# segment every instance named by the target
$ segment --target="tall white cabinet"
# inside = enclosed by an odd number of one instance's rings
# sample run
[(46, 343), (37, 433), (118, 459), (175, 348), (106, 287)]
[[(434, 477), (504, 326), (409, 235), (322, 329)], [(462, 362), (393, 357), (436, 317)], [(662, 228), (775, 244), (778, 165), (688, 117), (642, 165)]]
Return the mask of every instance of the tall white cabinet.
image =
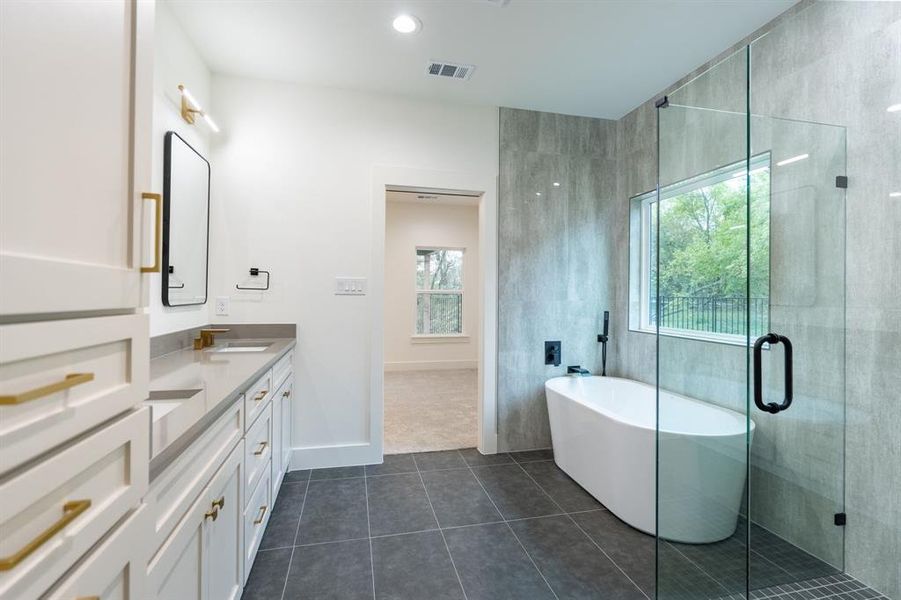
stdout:
[(138, 308), (141, 304), (141, 266), (151, 266), (154, 259), (142, 250), (156, 235), (149, 223), (145, 235), (144, 205), (158, 202), (150, 189), (150, 134), (152, 119), (152, 54), (153, 2), (138, 0), (39, 2), (13, 0), (0, 2), (0, 192), (0, 315), (27, 315)]
[(159, 263), (155, 249), (158, 196), (149, 187), (154, 3), (142, 0), (42, 2), (0, 1), (0, 598), (145, 598), (146, 558), (143, 550), (152, 527), (141, 508), (148, 486), (149, 411), (141, 406), (148, 393), (148, 324), (143, 309), (146, 281), (141, 269)]

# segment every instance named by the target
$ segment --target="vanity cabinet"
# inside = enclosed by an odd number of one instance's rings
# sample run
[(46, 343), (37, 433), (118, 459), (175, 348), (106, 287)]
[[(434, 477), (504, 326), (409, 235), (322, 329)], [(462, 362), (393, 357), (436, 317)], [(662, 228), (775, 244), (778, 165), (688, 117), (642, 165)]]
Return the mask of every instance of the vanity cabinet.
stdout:
[(142, 262), (153, 263), (160, 257), (151, 257), (157, 196), (143, 196), (150, 192), (154, 3), (135, 0), (75, 1), (65, 2), (0, 2), (0, 69), (4, 79), (0, 91), (0, 145), (3, 158), (3, 176), (0, 180), (0, 247), (0, 315), (42, 314), (137, 308), (142, 304)]
[(273, 499), (276, 497), (289, 466), (290, 456), (290, 438), (292, 413), (291, 406), (293, 391), (293, 376), (289, 376), (277, 391), (273, 401), (273, 442), (272, 465), (272, 491)]
[(208, 484), (193, 502), (147, 567), (148, 592), (146, 598), (162, 600), (234, 600), (240, 597), (244, 582), (242, 489), (243, 485), (243, 442), (239, 442)]

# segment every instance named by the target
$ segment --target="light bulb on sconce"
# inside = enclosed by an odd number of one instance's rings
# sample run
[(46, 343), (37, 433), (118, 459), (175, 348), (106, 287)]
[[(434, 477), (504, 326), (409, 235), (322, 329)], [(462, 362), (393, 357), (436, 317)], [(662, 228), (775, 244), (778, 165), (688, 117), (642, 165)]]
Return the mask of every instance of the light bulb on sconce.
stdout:
[(220, 132), (219, 128), (208, 114), (204, 112), (198, 101), (193, 96), (183, 84), (178, 86), (181, 96), (181, 116), (188, 124), (194, 124), (197, 115), (202, 116), (210, 128), (216, 133)]

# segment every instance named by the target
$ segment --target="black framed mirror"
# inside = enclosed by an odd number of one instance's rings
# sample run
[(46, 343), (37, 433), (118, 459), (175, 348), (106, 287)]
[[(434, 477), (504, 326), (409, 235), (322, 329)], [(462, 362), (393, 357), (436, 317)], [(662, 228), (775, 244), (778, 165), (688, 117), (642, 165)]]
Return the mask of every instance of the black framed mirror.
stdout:
[(163, 305), (172, 307), (204, 304), (207, 300), (208, 277), (210, 191), (210, 164), (202, 155), (174, 131), (168, 131), (165, 136), (163, 188), (162, 299)]

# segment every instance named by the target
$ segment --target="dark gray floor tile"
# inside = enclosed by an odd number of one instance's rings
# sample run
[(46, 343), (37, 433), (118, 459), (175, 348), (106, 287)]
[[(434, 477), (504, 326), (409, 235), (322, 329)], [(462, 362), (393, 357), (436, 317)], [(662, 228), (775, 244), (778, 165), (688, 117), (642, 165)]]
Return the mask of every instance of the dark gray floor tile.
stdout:
[(467, 448), (459, 451), (463, 458), (469, 466), (483, 466), (499, 464), (505, 464), (513, 462), (512, 457), (507, 453), (501, 453), (485, 455), (480, 453), (477, 448)]
[(300, 520), (300, 508), (294, 509), (285, 505), (276, 504), (268, 523), (266, 526), (266, 531), (263, 535), (263, 539), (260, 543), (260, 550), (267, 550), (271, 548), (282, 548), (289, 547), (294, 545), (294, 540), (297, 535), (297, 524)]
[(439, 523), (441, 527), (449, 527), (501, 521), (502, 517), (475, 477), (469, 469), (460, 469), (425, 472), (421, 474)]
[(522, 469), (516, 464), (473, 468), (473, 470), (504, 517), (508, 519), (542, 516), (559, 513), (561, 511)]
[(310, 470), (308, 469), (302, 470), (288, 471), (285, 475), (283, 483), (291, 483), (306, 482), (310, 477)]
[(424, 471), (440, 469), (459, 468), (467, 466), (458, 450), (451, 450), (449, 451), (425, 452), (413, 454), (417, 466), (420, 471)]
[(297, 483), (291, 483), (283, 482), (275, 502), (274, 510), (280, 510), (293, 511), (299, 515), (303, 502), (307, 486), (307, 482)]
[(464, 596), (442, 536), (440, 532), (434, 531), (372, 539), (372, 545), (376, 598), (389, 600), (413, 599), (444, 600), (462, 600)]
[(292, 548), (276, 550), (262, 551), (257, 554), (250, 574), (241, 596), (242, 600), (281, 600), (292, 554)]
[(608, 556), (622, 569), (650, 596), (654, 596), (656, 539), (633, 528), (621, 521), (611, 513), (605, 510), (600, 510), (571, 516), (575, 521)]
[[(748, 562), (746, 546), (732, 537), (723, 541), (709, 544), (692, 544), (670, 543), (670, 545), (708, 574), (731, 593), (744, 591), (748, 577)], [(752, 552), (750, 556), (750, 578), (754, 588), (769, 587), (794, 581), (793, 577), (773, 563)]]
[(372, 536), (419, 531), (438, 528), (419, 474), (411, 474), (389, 475), (367, 479), (370, 527)]
[(603, 507), (598, 501), (568, 476), (551, 461), (543, 461), (541, 462), (527, 462), (522, 464), (522, 468), (537, 482), (548, 495), (567, 512), (572, 512), (597, 509)]
[(306, 544), (368, 537), (369, 533), (366, 506), (366, 497), (365, 480), (361, 478), (318, 481), (310, 481), (296, 544)]
[(296, 548), (287, 581), (284, 598), (288, 600), (310, 599), (323, 600), (373, 600), (370, 546), (368, 540), (357, 540), (307, 546)]
[[(606, 510), (571, 515), (573, 519), (610, 558), (649, 596), (653, 598), (655, 593), (656, 538), (631, 527)], [(661, 547), (660, 575), (660, 597), (671, 598), (708, 598), (726, 594), (727, 590), (721, 586), (668, 544), (664, 543)]]
[(560, 516), (517, 521), (510, 524), (522, 544), (559, 598), (586, 599), (644, 599), (644, 595), (633, 582), (629, 580), (567, 516)]
[(364, 477), (364, 468), (361, 466), (350, 466), (348, 467), (338, 467), (317, 469), (313, 469), (310, 476), (310, 480), (318, 480), (337, 479), (355, 477)]
[(384, 455), (382, 464), (367, 465), (365, 468), (365, 473), (372, 476), (390, 474), (407, 473), (416, 472), (417, 468), (411, 454), (398, 454), (394, 455)]
[(520, 463), (547, 460), (552, 460), (554, 457), (553, 450), (549, 448), (550, 449), (544, 449), (514, 452), (509, 453), (516, 462), (522, 462)]
[(489, 524), (446, 530), (444, 533), (468, 600), (542, 600), (555, 598), (548, 586), (506, 524)]

